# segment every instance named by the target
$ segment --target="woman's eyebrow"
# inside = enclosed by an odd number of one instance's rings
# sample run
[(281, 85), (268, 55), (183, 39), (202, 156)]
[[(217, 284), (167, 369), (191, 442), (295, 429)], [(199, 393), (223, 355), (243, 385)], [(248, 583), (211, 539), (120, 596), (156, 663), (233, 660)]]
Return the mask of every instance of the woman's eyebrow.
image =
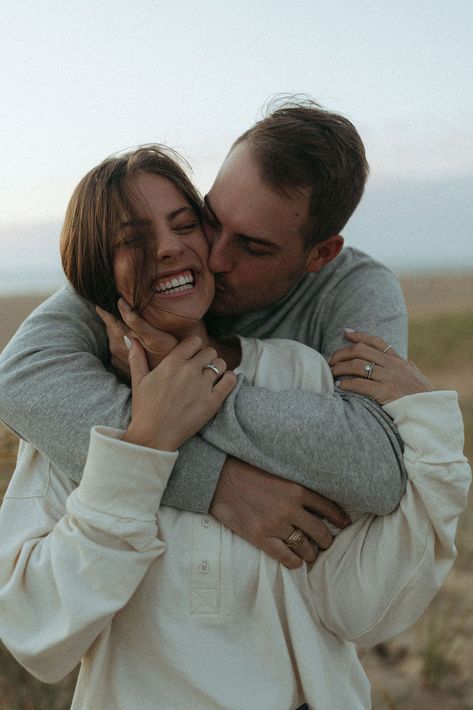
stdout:
[[(144, 218), (138, 218), (120, 223), (119, 229), (130, 227), (145, 226), (151, 224), (151, 220)], [(195, 214), (193, 208), (187, 205), (185, 205), (174, 210), (167, 214), (166, 218), (171, 220), (177, 217), (184, 212), (188, 211), (192, 214)]]
[(142, 219), (136, 218), (138, 219), (134, 219), (120, 223), (119, 228), (119, 229), (123, 229), (128, 227), (132, 227), (148, 225), (150, 224), (150, 220), (146, 219)]
[(192, 214), (196, 214), (193, 208), (188, 205), (185, 206), (181, 207), (169, 213), (168, 212), (167, 218), (169, 219), (173, 219), (175, 218), (184, 212), (188, 211)]

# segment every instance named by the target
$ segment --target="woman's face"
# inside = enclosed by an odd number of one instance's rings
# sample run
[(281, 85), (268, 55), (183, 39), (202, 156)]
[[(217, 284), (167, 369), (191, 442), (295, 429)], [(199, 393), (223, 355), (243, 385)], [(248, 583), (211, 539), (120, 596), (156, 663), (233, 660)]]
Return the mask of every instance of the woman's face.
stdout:
[(145, 295), (147, 304), (141, 314), (151, 325), (165, 330), (181, 327), (188, 322), (200, 320), (209, 308), (214, 296), (214, 277), (207, 267), (208, 249), (206, 239), (197, 216), (187, 200), (169, 179), (152, 173), (140, 173), (133, 179), (132, 187), (137, 193), (146, 212), (137, 224), (124, 221), (120, 226), (115, 236), (114, 272), (116, 288), (127, 301), (132, 305), (134, 284), (133, 250), (140, 247), (139, 233), (144, 233), (142, 227), (149, 226), (156, 239), (156, 269), (151, 269)]

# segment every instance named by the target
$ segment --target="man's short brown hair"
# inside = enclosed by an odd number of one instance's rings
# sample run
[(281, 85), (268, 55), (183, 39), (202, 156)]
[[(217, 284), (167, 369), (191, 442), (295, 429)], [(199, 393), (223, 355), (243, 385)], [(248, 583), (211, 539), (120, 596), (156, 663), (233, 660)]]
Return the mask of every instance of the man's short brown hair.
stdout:
[(275, 191), (288, 196), (298, 191), (309, 192), (309, 216), (302, 229), (302, 237), (307, 248), (325, 240), (341, 231), (361, 199), (369, 169), (362, 140), (352, 123), (344, 117), (326, 110), (311, 99), (300, 100), (296, 97), (270, 103), (265, 117), (240, 136), (232, 147), (244, 142), (248, 145), (259, 166), (262, 179)]

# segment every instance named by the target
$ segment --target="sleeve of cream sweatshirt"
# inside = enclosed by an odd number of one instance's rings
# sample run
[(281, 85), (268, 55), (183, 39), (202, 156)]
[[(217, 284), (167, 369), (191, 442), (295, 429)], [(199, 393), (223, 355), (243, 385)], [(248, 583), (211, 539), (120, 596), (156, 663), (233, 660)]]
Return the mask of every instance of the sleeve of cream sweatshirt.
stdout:
[[(361, 645), (370, 646), (393, 636), (413, 624), (428, 606), (448, 574), (456, 557), (455, 536), (459, 516), (466, 507), (471, 471), (463, 452), (464, 439), (462, 418), (456, 393), (451, 391), (421, 393), (404, 397), (385, 405), (383, 409), (393, 420), (405, 443), (404, 462), (408, 476), (407, 488), (398, 508), (391, 514), (379, 517), (353, 512), (353, 524), (341, 532), (327, 551), (321, 553), (309, 572), (309, 579), (314, 595), (314, 602), (321, 620), (337, 636)], [(288, 340), (242, 341), (244, 357), (242, 364), (250, 374), (250, 382), (281, 391), (299, 388), (307, 391), (330, 392), (334, 388), (328, 365), (320, 355), (311, 349)]]
[(365, 515), (339, 535), (330, 549), (319, 556), (310, 573), (310, 582), (317, 599), (317, 606), (322, 622), (338, 636), (364, 646), (376, 644), (404, 630), (417, 620), (436, 594), (451, 568), (456, 556), (455, 535), (459, 516), (466, 506), (471, 471), (463, 452), (463, 424), (455, 392), (444, 391), (410, 395), (385, 405), (384, 409), (393, 419), (405, 443), (404, 459), (408, 477), (407, 488), (398, 508), (390, 515), (379, 517)]
[(22, 665), (44, 682), (57, 682), (76, 666), (99, 634), (106, 628), (115, 613), (126, 605), (154, 560), (164, 552), (165, 546), (158, 536), (156, 516), (164, 489), (178, 454), (140, 447), (119, 440), (123, 432), (97, 426), (92, 432), (88, 457), (81, 484), (76, 488), (66, 475), (51, 471), (51, 464), (29, 444), (21, 444), (17, 468), (0, 509), (0, 611), (2, 640)]

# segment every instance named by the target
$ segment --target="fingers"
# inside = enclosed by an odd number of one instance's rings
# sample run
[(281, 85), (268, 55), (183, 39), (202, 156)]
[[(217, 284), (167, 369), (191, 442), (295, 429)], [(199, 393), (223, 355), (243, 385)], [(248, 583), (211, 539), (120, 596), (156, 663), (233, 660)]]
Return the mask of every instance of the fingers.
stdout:
[(109, 341), (113, 340), (114, 338), (118, 341), (122, 338), (127, 329), (124, 323), (120, 321), (111, 314), (97, 306), (96, 305), (96, 310), (97, 314), (103, 322), (106, 328), (107, 334)]
[[(381, 378), (384, 368), (374, 360), (349, 359), (338, 363), (331, 367), (334, 378), (337, 378), (347, 376), (354, 376), (370, 380), (377, 380)], [(366, 370), (369, 366), (369, 371)]]
[(261, 548), (265, 553), (282, 564), (289, 569), (298, 569), (302, 564), (303, 560), (288, 547), (283, 541), (276, 538), (270, 538)]
[(102, 309), (98, 306), (96, 306), (95, 309), (97, 314), (101, 319), (104, 323), (106, 325), (112, 320), (112, 316), (106, 311)]
[(138, 337), (145, 347), (147, 347), (147, 337), (155, 335), (158, 330), (144, 320), (137, 311), (134, 311), (124, 298), (120, 298), (117, 305), (121, 316), (128, 327)]
[(237, 378), (233, 371), (227, 371), (216, 383), (213, 387), (213, 391), (222, 401), (231, 393), (235, 386), (237, 382)]
[(303, 502), (304, 508), (314, 515), (324, 518), (337, 527), (342, 529), (351, 524), (351, 521), (349, 517), (342, 508), (332, 501), (319, 494), (309, 490), (307, 490)]
[(141, 381), (149, 372), (149, 368), (145, 351), (139, 342), (133, 339), (130, 339), (132, 344), (129, 353), (129, 362), (131, 379), (132, 389), (136, 388)]
[[(353, 344), (340, 349), (333, 354), (329, 362), (334, 377), (355, 376), (372, 380), (376, 380), (384, 377), (381, 368), (391, 368), (394, 364), (404, 360), (383, 339), (376, 336), (371, 336), (364, 333), (345, 332), (345, 337), (352, 340)], [(367, 371), (367, 366), (372, 363), (375, 365)]]
[(202, 375), (214, 386), (221, 378), (225, 374), (227, 367), (225, 360), (219, 357), (212, 360), (207, 362), (202, 368)]
[(368, 396), (381, 402), (378, 389), (379, 383), (372, 380), (368, 380), (359, 378), (353, 379), (344, 379), (335, 383), (340, 390), (352, 392), (363, 395)]
[(355, 344), (363, 344), (369, 346), (375, 350), (389, 357), (394, 357), (401, 358), (401, 356), (395, 351), (393, 347), (382, 338), (378, 336), (371, 335), (363, 332), (353, 331), (346, 329), (344, 332), (344, 337)]
[(176, 358), (183, 360), (189, 360), (201, 352), (202, 341), (200, 337), (193, 335), (187, 337), (176, 345), (168, 356), (169, 359)]

